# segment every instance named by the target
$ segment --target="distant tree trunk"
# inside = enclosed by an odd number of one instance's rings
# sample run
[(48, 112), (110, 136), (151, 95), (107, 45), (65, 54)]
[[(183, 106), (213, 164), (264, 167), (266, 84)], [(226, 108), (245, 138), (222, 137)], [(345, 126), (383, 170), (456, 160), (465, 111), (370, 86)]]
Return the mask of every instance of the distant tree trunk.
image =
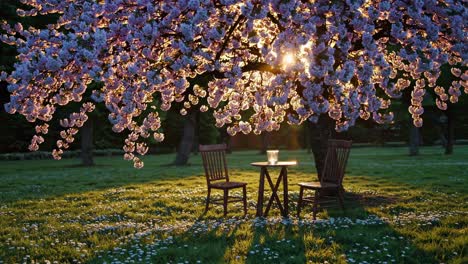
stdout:
[(447, 122), (447, 118), (445, 114), (442, 114), (442, 115), (434, 117), (435, 123), (437, 124), (435, 127), (437, 131), (441, 145), (444, 149), (447, 147), (446, 126)]
[(312, 136), (311, 135), (312, 123), (310, 122), (306, 122), (305, 137), (305, 141), (308, 155), (309, 154), (311, 154), (312, 150), (311, 151), (312, 146), (311, 141)]
[(270, 136), (269, 132), (264, 131), (264, 132), (261, 133), (261, 140), (262, 146), (260, 152), (260, 154), (266, 154), (267, 151), (269, 146)]
[(323, 171), (327, 149), (328, 140), (332, 138), (334, 134), (334, 121), (327, 116), (321, 116), (316, 124), (311, 123), (310, 126), (312, 138), (312, 151), (319, 180), (321, 179)]
[(455, 117), (454, 113), (453, 106), (450, 106), (447, 110), (447, 141), (445, 151), (445, 155), (449, 155), (453, 154), (453, 147), (455, 138), (454, 134), (455, 130)]
[(82, 165), (87, 166), (92, 166), (94, 165), (93, 154), (93, 141), (94, 119), (92, 115), (89, 115), (89, 119), (85, 122), (81, 129), (81, 155)]
[(417, 126), (416, 128), (410, 119), (410, 124), (409, 143), (409, 154), (410, 156), (414, 156), (419, 155), (419, 146), (421, 141), (420, 138), (420, 130)]
[(174, 164), (178, 166), (187, 165), (189, 157), (193, 147), (195, 139), (195, 133), (197, 117), (196, 118), (197, 113), (194, 111), (190, 111), (187, 115), (184, 121), (183, 132), (182, 138), (178, 148), (176, 158)]
[(225, 145), (226, 143), (227, 148), (226, 152), (229, 154), (232, 153), (232, 148), (231, 137), (228, 135), (225, 140)]
[(377, 130), (378, 136), (376, 144), (381, 147), (384, 147), (386, 142), (387, 134), (387, 128), (381, 125), (375, 128)]
[(192, 151), (196, 156), (198, 153), (198, 149), (200, 141), (200, 116), (199, 112), (196, 112), (196, 117), (194, 135), (194, 142), (192, 145)]
[(225, 127), (221, 127), (223, 128), (218, 129), (220, 136), (221, 144), (223, 143), (227, 145), (226, 153), (228, 153), (228, 154), (232, 152), (231, 138), (227, 131)]

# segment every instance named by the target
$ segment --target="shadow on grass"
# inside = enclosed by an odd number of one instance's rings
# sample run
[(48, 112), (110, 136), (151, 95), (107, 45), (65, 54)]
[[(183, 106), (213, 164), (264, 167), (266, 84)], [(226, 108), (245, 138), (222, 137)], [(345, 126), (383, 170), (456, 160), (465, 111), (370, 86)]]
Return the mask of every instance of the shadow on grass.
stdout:
[(356, 193), (347, 192), (346, 195), (346, 199), (350, 201), (354, 201), (354, 203), (359, 203), (361, 208), (363, 204), (364, 205), (372, 207), (378, 207), (383, 205), (387, 205), (396, 203), (398, 200), (398, 198), (394, 196), (386, 196), (374, 194), (358, 193), (360, 194)]
[[(314, 263), (322, 263), (326, 261), (330, 263), (358, 263), (366, 261), (372, 263), (437, 263), (435, 257), (414, 245), (409, 237), (404, 236), (382, 219), (367, 210), (367, 206), (383, 206), (395, 202), (393, 197), (378, 196), (372, 198), (347, 192), (346, 212), (333, 208), (319, 213), (319, 217), (325, 216), (324, 220), (313, 222), (307, 209), (300, 222), (279, 219), (276, 215), (277, 210), (272, 211), (273, 217), (265, 220), (257, 219), (249, 219), (217, 218), (212, 214), (206, 218), (201, 217), (185, 231), (176, 234), (168, 233), (158, 234), (163, 238), (151, 244), (156, 246), (156, 254), (146, 260), (152, 263), (195, 263), (199, 261), (206, 263), (302, 263), (310, 261)], [(130, 242), (126, 247), (125, 256), (118, 256), (117, 260), (122, 260), (136, 252), (134, 243)], [(172, 236), (168, 241), (167, 236)], [(219, 217), (222, 212), (218, 211)]]
[(256, 264), (257, 263), (306, 263), (305, 246), (303, 239), (304, 233), (304, 229), (297, 226), (288, 224), (264, 225), (259, 225), (255, 223), (251, 225), (251, 229), (253, 236), (250, 247), (247, 253), (246, 263)]
[(183, 234), (174, 236), (173, 243), (171, 246), (166, 249), (160, 251), (156, 258), (151, 259), (151, 263), (187, 263), (198, 263), (223, 263), (226, 250), (234, 243), (238, 226), (234, 226), (233, 228), (216, 228), (205, 233), (201, 233), (204, 229), (194, 226)]

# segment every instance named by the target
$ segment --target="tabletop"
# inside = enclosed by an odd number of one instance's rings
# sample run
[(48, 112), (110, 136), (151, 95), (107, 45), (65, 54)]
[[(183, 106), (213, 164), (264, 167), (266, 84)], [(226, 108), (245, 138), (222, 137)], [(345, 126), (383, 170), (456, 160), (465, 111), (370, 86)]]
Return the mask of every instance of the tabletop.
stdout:
[(251, 163), (252, 166), (263, 167), (280, 167), (293, 166), (297, 165), (297, 161), (279, 161), (273, 164), (266, 161), (262, 162), (255, 162)]

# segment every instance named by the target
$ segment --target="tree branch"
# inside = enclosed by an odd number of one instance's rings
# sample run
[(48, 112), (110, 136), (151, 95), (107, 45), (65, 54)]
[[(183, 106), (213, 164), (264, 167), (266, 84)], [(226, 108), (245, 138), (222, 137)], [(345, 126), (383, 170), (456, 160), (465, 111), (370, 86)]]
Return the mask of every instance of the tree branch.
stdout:
[(273, 23), (278, 26), (278, 27), (280, 31), (284, 31), (286, 29), (281, 25), (280, 21), (269, 12), (267, 15), (268, 19), (269, 17)]
[(222, 53), (225, 49), (227, 45), (228, 41), (230, 41), (232, 35), (234, 31), (237, 27), (245, 18), (243, 15), (240, 15), (233, 25), (231, 25), (225, 38), (220, 50), (217, 53), (215, 57), (215, 60), (219, 60), (220, 56), (221, 58)]

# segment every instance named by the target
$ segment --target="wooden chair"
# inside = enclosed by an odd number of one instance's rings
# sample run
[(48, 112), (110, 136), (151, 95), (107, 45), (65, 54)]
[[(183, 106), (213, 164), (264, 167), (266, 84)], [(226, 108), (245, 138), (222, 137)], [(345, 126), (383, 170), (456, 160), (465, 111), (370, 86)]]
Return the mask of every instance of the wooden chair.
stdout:
[[(328, 144), (323, 173), (319, 182), (311, 182), (299, 183), (300, 189), (298, 204), (298, 209), (297, 213), (299, 218), (302, 207), (306, 203), (313, 203), (313, 218), (315, 221), (319, 204), (323, 205), (324, 204), (335, 200), (325, 199), (331, 196), (336, 196), (337, 200), (344, 211), (344, 204), (343, 200), (344, 194), (344, 190), (342, 183), (349, 154), (352, 143), (351, 141), (337, 140), (329, 140)], [(316, 191), (314, 197), (303, 197), (305, 188)]]
[[(220, 201), (222, 201), (225, 217), (227, 213), (227, 204), (231, 202), (238, 202), (243, 201), (244, 210), (244, 214), (247, 214), (247, 204), (246, 187), (247, 183), (239, 182), (231, 182), (229, 179), (227, 164), (225, 156), (226, 148), (226, 144), (220, 144), (216, 145), (199, 145), (199, 151), (202, 157), (208, 188), (208, 193), (206, 203), (205, 212), (208, 211), (210, 202), (217, 204), (221, 204)], [(223, 199), (210, 199), (211, 189), (218, 189), (223, 190)], [(237, 188), (243, 188), (243, 197), (229, 196), (229, 190)]]

